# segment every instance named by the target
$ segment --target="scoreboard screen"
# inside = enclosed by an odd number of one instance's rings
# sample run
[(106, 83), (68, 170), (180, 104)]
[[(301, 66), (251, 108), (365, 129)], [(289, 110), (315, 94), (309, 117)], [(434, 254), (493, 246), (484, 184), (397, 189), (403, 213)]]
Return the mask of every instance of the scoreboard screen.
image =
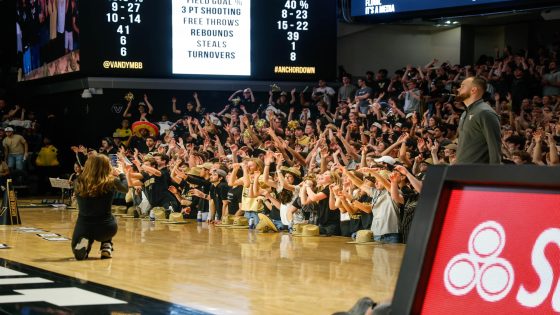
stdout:
[(385, 19), (397, 16), (417, 17), (417, 13), (428, 14), (437, 12), (441, 16), (459, 14), (465, 13), (470, 14), (474, 12), (479, 13), (486, 13), (493, 10), (511, 10), (523, 7), (528, 7), (532, 6), (536, 7), (549, 4), (554, 4), (555, 0), (454, 0), (359, 0), (352, 0), (351, 7), (351, 15), (354, 17), (367, 17)]
[(104, 0), (100, 1), (80, 1), (82, 27), (81, 38), (81, 70), (88, 75), (167, 78), (203, 78), (270, 80), (315, 80), (319, 78), (334, 79), (336, 75), (336, 43), (337, 29), (336, 0), (165, 0)]

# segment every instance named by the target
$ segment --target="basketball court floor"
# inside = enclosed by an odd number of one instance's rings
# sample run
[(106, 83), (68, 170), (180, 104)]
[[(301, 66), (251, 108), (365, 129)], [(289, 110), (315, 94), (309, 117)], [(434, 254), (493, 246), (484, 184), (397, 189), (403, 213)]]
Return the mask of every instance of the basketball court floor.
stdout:
[(392, 298), (404, 250), (404, 245), (359, 245), (346, 243), (351, 239), (339, 237), (297, 237), (282, 233), (258, 233), (253, 230), (238, 230), (221, 228), (193, 221), (175, 225), (139, 219), (117, 217), (119, 230), (114, 240), (113, 259), (99, 260), (99, 244), (95, 243), (88, 260), (76, 261), (73, 257), (69, 242), (77, 216), (77, 211), (48, 207), (26, 208), (20, 206), (26, 202), (19, 200), (22, 225), (0, 225), (0, 242), (8, 247), (0, 250), (0, 311), (9, 314), (281, 314), (326, 314), (348, 310), (360, 297), (369, 296), (377, 302)]

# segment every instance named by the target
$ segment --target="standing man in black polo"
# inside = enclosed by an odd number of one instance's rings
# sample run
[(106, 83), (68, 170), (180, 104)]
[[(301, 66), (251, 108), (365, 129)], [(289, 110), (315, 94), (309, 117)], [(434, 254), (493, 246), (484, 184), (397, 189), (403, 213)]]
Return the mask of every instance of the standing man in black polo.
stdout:
[(469, 77), (463, 81), (456, 97), (456, 101), (461, 101), (465, 104), (466, 108), (460, 119), (458, 129), (459, 139), (456, 157), (457, 164), (501, 164), (501, 138), (499, 117), (495, 111), (483, 100), (483, 96), (486, 90), (486, 80), (476, 77)]

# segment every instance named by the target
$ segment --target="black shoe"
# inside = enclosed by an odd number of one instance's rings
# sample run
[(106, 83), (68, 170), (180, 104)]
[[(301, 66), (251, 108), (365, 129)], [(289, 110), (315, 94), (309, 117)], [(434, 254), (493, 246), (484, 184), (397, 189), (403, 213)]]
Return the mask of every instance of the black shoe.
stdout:
[(113, 252), (112, 243), (110, 242), (105, 242), (101, 244), (101, 259), (108, 259), (112, 258), (112, 250)]
[(76, 245), (75, 245), (73, 250), (76, 260), (83, 260), (87, 258), (88, 256), (89, 241), (86, 237), (82, 237)]

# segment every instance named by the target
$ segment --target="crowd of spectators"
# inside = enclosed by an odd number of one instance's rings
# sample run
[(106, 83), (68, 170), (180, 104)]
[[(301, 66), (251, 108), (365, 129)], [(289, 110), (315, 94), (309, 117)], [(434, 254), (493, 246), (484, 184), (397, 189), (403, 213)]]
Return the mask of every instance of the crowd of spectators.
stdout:
[[(434, 60), (423, 66), (408, 65), (391, 74), (386, 70), (371, 71), (356, 79), (346, 73), (342, 74), (339, 87), (333, 87), (321, 79), (313, 89), (298, 91), (273, 85), (267, 99), (257, 99), (251, 88), (235, 91), (227, 100), (227, 105), (214, 111), (204, 112), (198, 94), (194, 92), (192, 101), (180, 100), (169, 94), (168, 115), (157, 116), (147, 94), (138, 102), (131, 99), (123, 114), (121, 126), (101, 141), (102, 147), (95, 151), (80, 145), (72, 148), (77, 155), (76, 175), (88, 154), (115, 154), (128, 157), (132, 164), (126, 168), (130, 191), (125, 201), (137, 209), (137, 216), (147, 216), (151, 207), (162, 207), (168, 212), (182, 212), (186, 218), (201, 216), (210, 223), (219, 224), (229, 216), (243, 216), (257, 224), (266, 215), (278, 230), (292, 231), (297, 224), (314, 224), (322, 235), (355, 236), (359, 230), (371, 230), (375, 240), (386, 242), (405, 242), (427, 169), (431, 165), (456, 163), (459, 118), (466, 107), (453, 99), (461, 83), (467, 77), (479, 77), (487, 81), (486, 99), (499, 116), (501, 124), (502, 164), (534, 164), (552, 166), (560, 164), (557, 143), (560, 139), (560, 73), (557, 68), (557, 47), (530, 58), (525, 52), (514, 53), (506, 49), (498, 56), (481, 58), (475, 66), (462, 66)], [(25, 156), (27, 150), (15, 152), (4, 139), (4, 147), (9, 169), (18, 170), (18, 154)], [(15, 113), (3, 113), (12, 117)]]
[(323, 79), (310, 91), (284, 90), (273, 84), (268, 99), (258, 101), (250, 88), (236, 91), (228, 98), (226, 106), (213, 112), (203, 113), (198, 94), (183, 105), (173, 96), (169, 97), (169, 111), (173, 114), (157, 119), (147, 95), (135, 106), (131, 100), (123, 116), (123, 121), (112, 137), (105, 138), (99, 153), (127, 155), (134, 165), (128, 169), (133, 179), (128, 186), (135, 187), (133, 199), (140, 215), (147, 215), (149, 208), (155, 206), (194, 217), (201, 211), (204, 221), (220, 224), (225, 215), (244, 216), (257, 224), (264, 213), (278, 229), (291, 230), (298, 224), (312, 224), (319, 227), (320, 234), (351, 236), (362, 230), (372, 230), (375, 240), (387, 242), (405, 242), (428, 165), (456, 163), (458, 121), (465, 105), (453, 100), (463, 79), (476, 76), (487, 81), (486, 99), (500, 117), (502, 133), (502, 163), (518, 164), (559, 165), (557, 142), (560, 136), (560, 76), (556, 64), (556, 51), (543, 52), (531, 59), (523, 52), (513, 53), (506, 48), (500, 56), (482, 58), (475, 66), (461, 66), (433, 60), (424, 66), (407, 66), (391, 75), (383, 68), (355, 80), (348, 74), (343, 74), (339, 88), (330, 87)]

